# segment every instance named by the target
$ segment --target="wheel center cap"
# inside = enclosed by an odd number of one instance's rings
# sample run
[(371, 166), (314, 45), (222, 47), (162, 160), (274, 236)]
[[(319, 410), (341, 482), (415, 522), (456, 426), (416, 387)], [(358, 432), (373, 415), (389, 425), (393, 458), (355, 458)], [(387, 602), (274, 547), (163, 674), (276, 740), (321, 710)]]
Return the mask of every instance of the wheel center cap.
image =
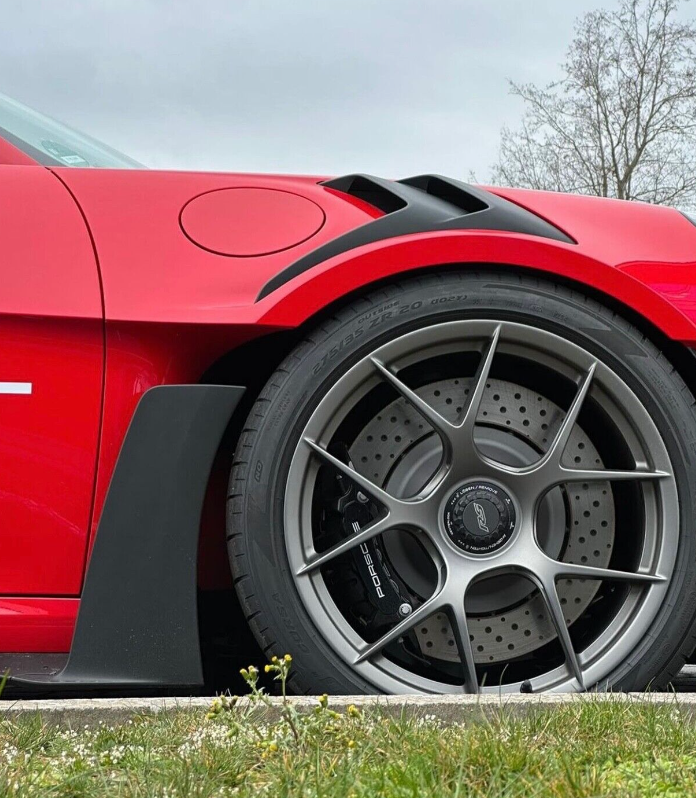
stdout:
[(514, 531), (516, 519), (514, 505), (510, 496), (501, 487), (485, 482), (472, 482), (458, 488), (447, 501), (444, 512), (444, 524), (447, 535), (457, 547), (470, 554), (488, 554), (497, 550), (510, 540)]

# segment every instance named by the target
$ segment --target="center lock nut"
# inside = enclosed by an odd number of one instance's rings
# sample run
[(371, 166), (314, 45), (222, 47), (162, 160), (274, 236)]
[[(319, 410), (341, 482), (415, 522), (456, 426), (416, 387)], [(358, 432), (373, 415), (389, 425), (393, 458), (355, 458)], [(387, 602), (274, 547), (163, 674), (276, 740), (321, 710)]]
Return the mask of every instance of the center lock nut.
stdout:
[(516, 517), (512, 499), (503, 489), (490, 483), (474, 482), (462, 486), (455, 491), (446, 503), (444, 514), (444, 524), (448, 537), (457, 547), (470, 554), (489, 554), (499, 549), (509, 541), (514, 533)]

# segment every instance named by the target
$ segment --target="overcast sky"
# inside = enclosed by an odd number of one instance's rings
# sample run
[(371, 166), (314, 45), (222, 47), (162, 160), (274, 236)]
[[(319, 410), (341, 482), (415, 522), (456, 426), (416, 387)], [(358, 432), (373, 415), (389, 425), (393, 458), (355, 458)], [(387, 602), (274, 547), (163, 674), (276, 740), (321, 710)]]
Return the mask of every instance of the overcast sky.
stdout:
[(483, 181), (497, 154), (500, 127), (519, 121), (522, 103), (508, 94), (507, 80), (545, 82), (557, 75), (578, 14), (614, 3), (610, 0), (281, 0), (95, 0), (2, 0), (0, 91), (91, 134), (152, 167), (216, 170), (338, 174), (359, 171), (397, 178), (426, 171), (466, 178), (471, 170)]

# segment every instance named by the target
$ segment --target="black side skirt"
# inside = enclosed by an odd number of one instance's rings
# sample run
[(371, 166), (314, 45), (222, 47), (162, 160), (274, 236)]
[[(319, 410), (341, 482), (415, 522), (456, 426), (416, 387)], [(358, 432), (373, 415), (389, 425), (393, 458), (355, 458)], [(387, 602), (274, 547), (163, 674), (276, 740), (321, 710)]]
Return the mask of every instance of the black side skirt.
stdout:
[(85, 581), (71, 650), (64, 668), (56, 669), (56, 655), (0, 655), (0, 669), (10, 667), (10, 684), (43, 690), (101, 690), (105, 689), (195, 687), (203, 684), (197, 613), (197, 553), (201, 512), (210, 472), (224, 432), (245, 388), (209, 385), (165, 386), (151, 388), (140, 400), (123, 443), (104, 506)]

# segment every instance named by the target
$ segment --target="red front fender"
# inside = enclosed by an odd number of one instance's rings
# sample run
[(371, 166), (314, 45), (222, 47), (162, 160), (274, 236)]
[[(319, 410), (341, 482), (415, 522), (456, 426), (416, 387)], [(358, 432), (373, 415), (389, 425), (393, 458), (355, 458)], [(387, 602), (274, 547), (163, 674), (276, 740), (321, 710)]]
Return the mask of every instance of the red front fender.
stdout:
[[(417, 269), (456, 265), (497, 267), (514, 266), (563, 277), (591, 287), (624, 304), (647, 319), (671, 339), (696, 344), (696, 314), (688, 315), (679, 308), (677, 300), (667, 301), (665, 286), (672, 264), (643, 264), (609, 265), (585, 254), (579, 246), (522, 235), (497, 232), (473, 231), (415, 234), (385, 241), (345, 253), (321, 264), (294, 279), (256, 304), (254, 308), (257, 323), (276, 327), (295, 327), (332, 303), (353, 292), (385, 278), (398, 276)], [(632, 275), (632, 271), (650, 278), (643, 282)], [(649, 276), (655, 274), (655, 283)], [(683, 266), (678, 269), (683, 276)]]

